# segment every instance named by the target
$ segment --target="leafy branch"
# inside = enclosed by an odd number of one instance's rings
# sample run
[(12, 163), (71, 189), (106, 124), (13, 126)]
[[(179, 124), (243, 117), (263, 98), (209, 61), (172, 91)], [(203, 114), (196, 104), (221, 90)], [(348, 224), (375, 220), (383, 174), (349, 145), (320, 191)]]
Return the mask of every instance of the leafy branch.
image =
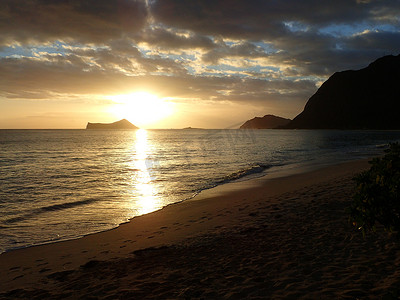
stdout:
[(368, 231), (376, 231), (376, 223), (380, 223), (386, 231), (400, 233), (400, 144), (394, 143), (384, 152), (386, 153), (383, 157), (375, 158), (370, 162), (372, 166), (368, 171), (363, 172), (354, 178), (357, 185), (357, 189), (353, 197), (353, 202), (350, 211), (350, 219), (355, 226), (365, 234)]

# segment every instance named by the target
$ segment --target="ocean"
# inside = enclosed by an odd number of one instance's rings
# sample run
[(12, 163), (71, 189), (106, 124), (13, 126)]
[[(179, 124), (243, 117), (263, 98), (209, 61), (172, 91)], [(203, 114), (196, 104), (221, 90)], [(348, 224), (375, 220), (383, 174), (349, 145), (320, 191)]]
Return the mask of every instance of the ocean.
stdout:
[(284, 170), (291, 172), (304, 168), (312, 168), (381, 154), (389, 142), (400, 141), (400, 131), (269, 130), (196, 130), (140, 130), (131, 131), (117, 130), (0, 130), (0, 253), (13, 249), (57, 241), (77, 238), (92, 233), (108, 230), (136, 216), (157, 210), (169, 204), (187, 200), (204, 190), (235, 180), (246, 180)]

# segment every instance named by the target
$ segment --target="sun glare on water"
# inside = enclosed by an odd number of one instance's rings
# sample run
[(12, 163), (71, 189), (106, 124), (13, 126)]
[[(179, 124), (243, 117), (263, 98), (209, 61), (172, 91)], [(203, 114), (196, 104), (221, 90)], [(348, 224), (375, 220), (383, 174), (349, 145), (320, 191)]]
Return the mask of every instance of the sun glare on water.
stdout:
[(149, 167), (150, 165), (150, 161), (148, 157), (148, 144), (147, 131), (143, 129), (136, 130), (135, 152), (134, 167), (136, 169), (134, 182), (135, 190), (133, 193), (136, 197), (136, 200), (133, 206), (138, 209), (139, 214), (144, 214), (156, 210), (160, 205), (159, 199), (156, 195), (156, 191), (154, 186), (152, 185)]
[(134, 124), (140, 127), (154, 124), (163, 119), (173, 114), (173, 107), (172, 103), (167, 101), (147, 92), (135, 92), (135, 93), (123, 95), (119, 95), (108, 97), (115, 103), (110, 111), (118, 117), (127, 119)]

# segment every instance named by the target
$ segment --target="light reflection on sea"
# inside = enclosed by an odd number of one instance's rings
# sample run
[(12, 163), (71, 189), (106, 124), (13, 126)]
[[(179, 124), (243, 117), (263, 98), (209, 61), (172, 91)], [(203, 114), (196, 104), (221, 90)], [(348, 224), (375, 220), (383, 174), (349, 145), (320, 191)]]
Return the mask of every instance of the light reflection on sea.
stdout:
[(135, 175), (134, 179), (132, 183), (134, 187), (132, 190), (132, 196), (138, 199), (132, 203), (134, 209), (136, 208), (138, 214), (145, 214), (154, 211), (162, 206), (159, 198), (156, 192), (156, 187), (152, 183), (152, 182), (147, 165), (147, 152), (149, 151), (147, 135), (147, 131), (143, 129), (136, 130), (135, 155), (135, 167), (137, 171)]
[(74, 238), (88, 234), (113, 228), (135, 216), (150, 212), (172, 203), (185, 200), (202, 190), (237, 179), (249, 178), (271, 172), (276, 168), (290, 168), (295, 165), (313, 165), (334, 163), (346, 160), (367, 157), (380, 153), (387, 142), (400, 140), (400, 132), (378, 131), (268, 130), (138, 130), (134, 131), (86, 130), (0, 130), (0, 251), (58, 240)]

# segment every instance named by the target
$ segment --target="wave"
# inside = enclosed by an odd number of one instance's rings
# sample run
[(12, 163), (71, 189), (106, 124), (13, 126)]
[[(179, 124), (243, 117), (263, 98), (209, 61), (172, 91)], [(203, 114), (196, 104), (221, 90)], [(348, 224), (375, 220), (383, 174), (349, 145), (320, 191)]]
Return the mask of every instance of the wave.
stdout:
[(192, 192), (191, 196), (186, 198), (179, 202), (194, 198), (196, 196), (204, 190), (210, 189), (220, 185), (239, 180), (245, 177), (248, 177), (248, 179), (253, 178), (255, 174), (260, 174), (266, 170), (276, 166), (280, 166), (279, 164), (273, 165), (265, 165), (261, 164), (259, 165), (251, 166), (247, 168), (237, 171), (225, 176), (221, 179), (210, 183)]
[(70, 202), (59, 204), (52, 205), (44, 207), (37, 209), (40, 212), (44, 212), (53, 211), (71, 208), (79, 206), (84, 205), (90, 204), (97, 201), (96, 199), (90, 198), (92, 199), (88, 199), (74, 202)]
[(388, 148), (389, 146), (389, 144), (387, 143), (383, 144), (379, 144), (375, 145), (376, 148), (381, 149)]
[(98, 199), (90, 198), (92, 199), (86, 199), (81, 201), (69, 202), (58, 204), (51, 205), (38, 208), (34, 209), (29, 212), (22, 215), (4, 220), (4, 223), (7, 224), (19, 222), (23, 221), (47, 212), (57, 211), (61, 210), (68, 209), (84, 205), (87, 205), (92, 203), (98, 201)]
[(233, 181), (252, 175), (264, 172), (267, 169), (271, 168), (274, 165), (256, 165), (238, 171), (230, 174), (226, 176), (222, 179), (218, 181), (217, 180), (217, 185), (227, 183)]

